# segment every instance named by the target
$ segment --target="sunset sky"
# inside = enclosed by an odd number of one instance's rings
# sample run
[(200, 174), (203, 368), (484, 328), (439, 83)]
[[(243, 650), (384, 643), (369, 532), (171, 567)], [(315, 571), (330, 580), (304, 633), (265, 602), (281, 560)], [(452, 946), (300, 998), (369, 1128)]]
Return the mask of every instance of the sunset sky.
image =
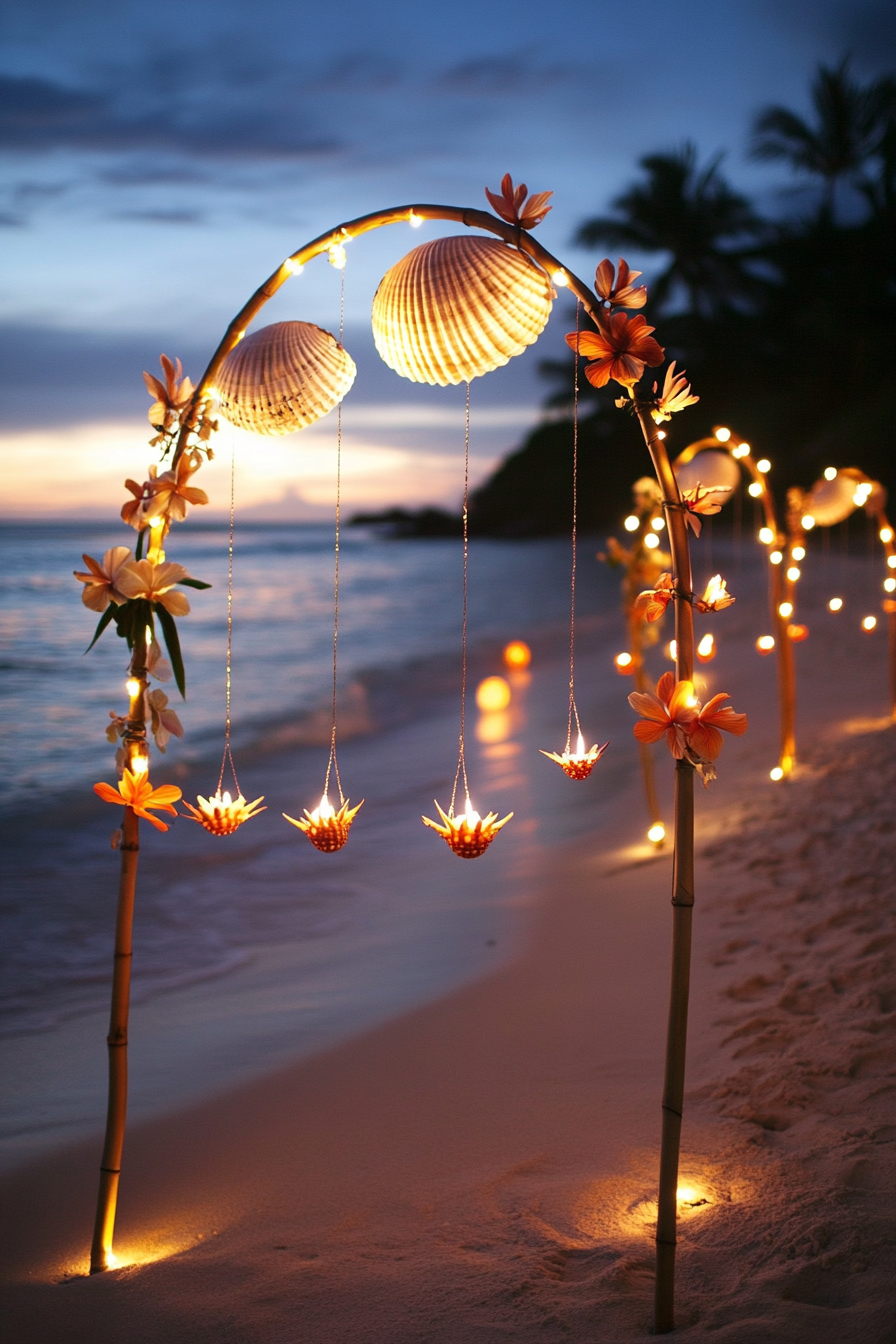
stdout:
[[(165, 349), (197, 377), (230, 317), (284, 256), (327, 227), (372, 209), (416, 200), (479, 206), (507, 169), (535, 190), (554, 189), (554, 209), (538, 232), (546, 245), (587, 276), (598, 258), (570, 248), (571, 233), (631, 179), (639, 155), (694, 139), (704, 155), (726, 149), (725, 172), (770, 211), (800, 208), (785, 170), (748, 161), (745, 140), (753, 113), (771, 101), (806, 110), (806, 89), (815, 66), (849, 52), (863, 77), (893, 64), (894, 10), (875, 0), (685, 0), (674, 7), (665, 0), (557, 0), (553, 3), (455, 0), (441, 7), (393, 0), (314, 7), (306, 3), (100, 0), (21, 0), (3, 19), (2, 100), (4, 267), (2, 293), (4, 516), (109, 514), (117, 507), (123, 475), (140, 475), (150, 458), (141, 374)], [(414, 388), (379, 364), (369, 334), (369, 306), (378, 279), (409, 247), (437, 234), (433, 225), (413, 234), (402, 225), (353, 243), (346, 275), (347, 345), (359, 364), (359, 378), (345, 405), (347, 502), (457, 502), (464, 391)], [(238, 444), (240, 504), (258, 514), (319, 515), (331, 499), (333, 417), (299, 436)], [(478, 476), (521, 439), (545, 393), (537, 360), (558, 350), (565, 323), (560, 303), (539, 348), (473, 386), (473, 452)], [(338, 275), (321, 258), (284, 289), (260, 320), (304, 318), (333, 329), (338, 323)], [(216, 506), (223, 505), (223, 464), (206, 478)]]

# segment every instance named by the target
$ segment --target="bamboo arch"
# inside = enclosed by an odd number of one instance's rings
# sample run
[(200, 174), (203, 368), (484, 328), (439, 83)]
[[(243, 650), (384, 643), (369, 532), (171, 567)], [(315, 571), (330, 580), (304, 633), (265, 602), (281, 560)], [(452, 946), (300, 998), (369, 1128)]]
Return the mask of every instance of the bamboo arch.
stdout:
[[(686, 759), (676, 760), (674, 794), (672, 967), (662, 1108), (662, 1130), (658, 1201), (655, 1329), (659, 1334), (673, 1330), (678, 1171), (684, 1088), (694, 881), (694, 766)], [(480, 209), (427, 204), (408, 204), (368, 214), (335, 226), (292, 253), (253, 294), (226, 329), (182, 417), (172, 467), (187, 449), (224, 359), (243, 337), (249, 324), (286, 281), (312, 259), (366, 232), (391, 224), (443, 220), (490, 232), (531, 257), (559, 284), (569, 288), (597, 324), (602, 305), (596, 293), (523, 229)], [(100, 1272), (115, 1263), (112, 1246), (127, 1104), (127, 1034), (132, 925), (137, 873), (138, 819), (127, 807), (119, 899), (112, 1015), (109, 1037), (110, 1092), (90, 1272)], [(681, 594), (690, 594), (693, 586), (685, 511), (666, 448), (647, 405), (632, 403), (662, 491), (676, 587)], [(694, 627), (691, 601), (675, 602), (676, 679), (692, 681), (694, 666)], [(140, 693), (132, 698), (128, 726), (128, 738), (145, 744), (144, 696), (146, 671), (139, 669)]]

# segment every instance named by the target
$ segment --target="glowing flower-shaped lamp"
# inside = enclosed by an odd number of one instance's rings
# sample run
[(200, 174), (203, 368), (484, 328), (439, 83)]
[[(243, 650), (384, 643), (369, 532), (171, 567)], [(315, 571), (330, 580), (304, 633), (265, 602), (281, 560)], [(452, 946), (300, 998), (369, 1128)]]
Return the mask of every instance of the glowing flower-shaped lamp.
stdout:
[(343, 802), (338, 811), (333, 808), (325, 791), (318, 806), (311, 812), (304, 808), (305, 815), (304, 819), (295, 819), (283, 813), (284, 818), (306, 834), (311, 843), (319, 850), (326, 853), (336, 852), (345, 845), (353, 821), (364, 802), (351, 809), (348, 800)]
[(189, 818), (202, 825), (206, 830), (215, 835), (231, 835), (246, 821), (265, 809), (258, 806), (263, 800), (264, 795), (248, 804), (241, 793), (233, 800), (228, 790), (221, 794), (220, 789), (214, 796), (207, 798), (197, 795), (197, 808), (184, 800), (184, 805), (188, 808)]
[(570, 778), (576, 780), (585, 780), (590, 774), (595, 764), (606, 750), (608, 742), (600, 746), (596, 744), (586, 751), (583, 736), (579, 731), (576, 750), (573, 754), (567, 749), (561, 754), (540, 750), (542, 754), (559, 764), (566, 775)]
[(467, 795), (465, 811), (458, 815), (446, 814), (435, 799), (435, 805), (442, 820), (442, 825), (424, 816), (422, 820), (424, 824), (438, 832), (445, 840), (454, 853), (461, 857), (473, 859), (482, 855), (500, 830), (513, 816), (513, 811), (499, 821), (495, 812), (482, 817), (473, 808)]

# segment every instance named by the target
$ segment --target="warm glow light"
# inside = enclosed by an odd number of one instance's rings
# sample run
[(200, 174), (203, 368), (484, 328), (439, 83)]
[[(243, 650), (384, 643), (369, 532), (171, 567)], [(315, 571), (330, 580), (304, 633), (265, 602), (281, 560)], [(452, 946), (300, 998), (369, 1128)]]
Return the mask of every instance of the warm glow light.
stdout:
[(505, 646), (503, 653), (503, 659), (507, 667), (515, 669), (526, 669), (531, 662), (532, 655), (529, 647), (524, 641), (512, 641)]
[(482, 712), (490, 712), (506, 708), (511, 699), (511, 690), (507, 681), (499, 676), (492, 676), (483, 680), (476, 689), (476, 705)]
[(829, 481), (834, 480), (837, 476), (838, 472), (836, 468), (829, 467), (824, 470), (824, 478)]
[(763, 492), (763, 485), (759, 482), (751, 482), (748, 488), (748, 492), (751, 497), (757, 498), (761, 496)]
[(567, 287), (569, 282), (568, 278), (563, 270), (555, 270), (552, 275), (553, 282), (560, 287)]
[(331, 245), (328, 251), (330, 264), (337, 269), (344, 269), (346, 262), (346, 253), (343, 244), (340, 243)]
[(409, 222), (411, 227), (418, 228), (422, 225), (423, 221), (422, 217), (418, 216), (412, 209), (409, 215)]
[(662, 430), (657, 430), (657, 436), (660, 440), (664, 440), (667, 436), (666, 431)]
[(658, 536), (654, 533), (648, 533), (644, 538), (644, 545), (649, 549), (656, 549), (660, 544)]
[(633, 532), (639, 529), (640, 523), (640, 519), (634, 515), (630, 515), (625, 518), (623, 525), (626, 531)]
[(889, 568), (896, 568), (896, 555), (892, 555), (887, 557), (887, 564)]
[(125, 683), (125, 688), (131, 700), (136, 697), (141, 693), (142, 687), (142, 683), (139, 679), (131, 677), (127, 679)]
[(804, 514), (801, 519), (801, 525), (803, 529), (807, 531), (813, 529), (816, 521), (813, 515), (809, 514)]
[(792, 582), (796, 582), (800, 578), (801, 574), (799, 567), (794, 565), (789, 567), (786, 572), (787, 579)]
[(759, 652), (763, 654), (768, 654), (775, 648), (775, 640), (773, 636), (769, 635), (763, 635), (758, 638), (756, 642), (756, 647)]
[(738, 459), (741, 459), (749, 455), (750, 450), (749, 445), (742, 444), (732, 450), (732, 456)]
[(153, 636), (151, 627), (147, 625), (145, 628), (145, 640), (147, 648), (151, 646), (153, 642)]
[(652, 528), (658, 532), (663, 530), (666, 526), (664, 517), (655, 517), (651, 522)]
[(770, 778), (776, 782), (782, 780), (784, 776), (784, 771), (779, 765), (770, 771)]
[(793, 607), (792, 603), (785, 601), (778, 605), (778, 614), (783, 618), (789, 618), (793, 613)]
[(669, 642), (667, 649), (667, 655), (672, 662), (677, 661), (677, 643), (674, 639)]
[(149, 525), (151, 529), (157, 529), (163, 526), (165, 521), (164, 517), (154, 517), (149, 520)]
[(839, 597), (834, 597), (829, 600), (828, 605), (830, 612), (837, 612), (841, 610), (843, 606), (843, 599)]
[(793, 560), (798, 562), (803, 560), (806, 554), (805, 548), (800, 545), (793, 547), (791, 553)]
[(283, 264), (289, 273), (295, 276), (300, 275), (304, 269), (304, 265), (292, 258), (288, 258)]
[(696, 651), (698, 659), (702, 661), (710, 661), (716, 654), (714, 636), (710, 633), (708, 633), (701, 638), (697, 646)]
[(130, 770), (135, 776), (148, 774), (149, 768), (149, 761), (146, 755), (138, 753), (132, 756), (129, 765)]
[(769, 559), (772, 564), (778, 565), (782, 563), (783, 559), (783, 553), (779, 550), (774, 550), (769, 554)]
[(774, 533), (772, 529), (768, 527), (763, 527), (759, 530), (758, 539), (764, 544), (771, 544), (774, 540)]
[(757, 470), (764, 474), (769, 473), (771, 466), (769, 459), (763, 458), (756, 463)]
[(731, 430), (725, 427), (717, 427), (715, 430), (715, 437), (719, 442), (724, 443), (728, 442), (731, 437)]
[(650, 841), (655, 844), (659, 844), (664, 839), (666, 834), (664, 825), (660, 822), (651, 826), (647, 832), (647, 836)]
[(633, 662), (633, 657), (629, 652), (624, 652), (617, 655), (614, 660), (617, 670), (623, 672), (627, 672), (631, 670)]
[(809, 634), (808, 627), (803, 624), (793, 623), (788, 625), (786, 632), (789, 639), (793, 642), (801, 642), (807, 638)]
[(893, 539), (894, 534), (892, 528), (888, 526), (881, 528), (879, 533), (879, 537), (882, 543), (890, 543)]
[(871, 632), (876, 628), (877, 622), (877, 618), (874, 616), (867, 616), (861, 621), (862, 628), (867, 632)]
[(896, 591), (896, 578), (888, 578), (884, 580), (883, 587), (885, 591), (890, 592)]

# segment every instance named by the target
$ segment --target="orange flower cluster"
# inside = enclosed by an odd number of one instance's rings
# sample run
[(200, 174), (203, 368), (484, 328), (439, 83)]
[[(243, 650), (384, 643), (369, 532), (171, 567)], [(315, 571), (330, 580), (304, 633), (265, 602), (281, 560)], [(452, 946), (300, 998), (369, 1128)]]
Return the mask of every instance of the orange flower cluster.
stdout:
[(691, 680), (676, 681), (672, 673), (667, 671), (659, 680), (656, 695), (645, 692), (633, 692), (628, 697), (630, 705), (643, 717), (633, 728), (634, 736), (642, 743), (654, 743), (664, 739), (675, 759), (687, 759), (698, 768), (706, 784), (716, 776), (712, 764), (721, 752), (723, 744), (720, 729), (739, 736), (745, 733), (748, 726), (747, 716), (736, 712), (724, 702), (729, 698), (726, 692), (718, 694), (702, 707)]
[(125, 767), (118, 791), (104, 782), (94, 784), (94, 791), (102, 799), (110, 803), (131, 807), (135, 814), (150, 822), (156, 829), (165, 832), (169, 829), (168, 825), (150, 814), (150, 809), (166, 812), (174, 816), (178, 814), (173, 804), (182, 798), (182, 791), (177, 786), (165, 785), (153, 788), (146, 774), (135, 774)]

